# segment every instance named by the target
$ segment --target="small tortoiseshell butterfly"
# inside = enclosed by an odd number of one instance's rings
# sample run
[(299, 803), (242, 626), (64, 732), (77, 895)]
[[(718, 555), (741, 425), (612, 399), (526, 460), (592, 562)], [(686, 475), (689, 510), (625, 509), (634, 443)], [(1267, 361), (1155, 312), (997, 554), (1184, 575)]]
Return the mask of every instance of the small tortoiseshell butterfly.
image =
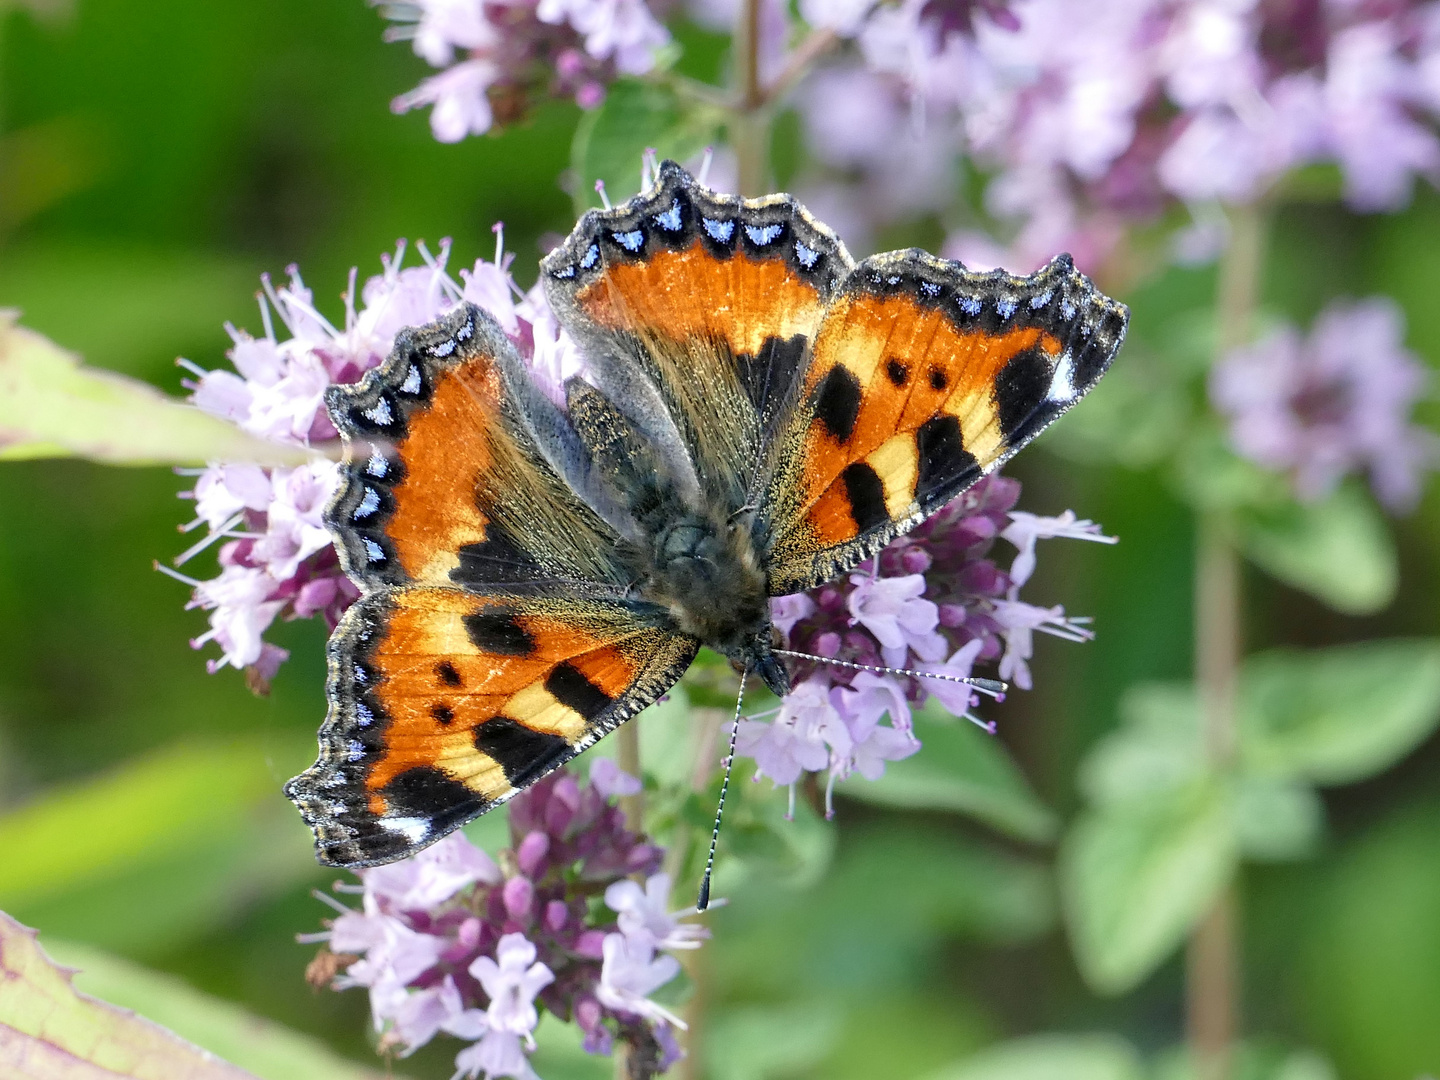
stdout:
[(348, 572), (364, 591), (329, 640), (329, 701), (318, 762), (285, 788), (315, 832), (321, 862), (359, 868), (410, 855), (532, 784), (659, 698), (707, 645), (784, 695), (790, 679), (772, 644), (769, 599), (812, 588), (851, 569), (1005, 461), (1094, 386), (1120, 347), (1129, 314), (1060, 256), (1030, 277), (973, 272), (915, 249), (881, 254), (855, 265), (840, 240), (786, 194), (751, 200), (713, 193), (668, 161), (649, 190), (616, 209), (589, 212), (541, 265), (549, 301), (587, 358), (586, 376), (568, 381), (562, 409), (534, 385), (512, 343), (485, 311), (467, 304), (432, 325), (402, 332), (389, 359), (356, 385), (331, 388), (326, 404), (347, 446), (341, 486), (326, 514)]

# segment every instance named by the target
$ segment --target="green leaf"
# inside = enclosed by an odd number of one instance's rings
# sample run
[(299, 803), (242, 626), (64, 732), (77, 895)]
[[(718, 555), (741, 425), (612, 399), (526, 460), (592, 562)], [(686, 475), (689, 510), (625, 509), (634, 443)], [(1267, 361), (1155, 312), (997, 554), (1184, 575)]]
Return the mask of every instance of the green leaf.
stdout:
[(273, 739), (183, 744), (124, 764), (101, 776), (50, 790), (40, 798), (0, 818), (0, 904), (30, 921), (42, 921), (49, 932), (122, 951), (176, 947), (188, 937), (223, 924), (259, 898), (279, 893), (318, 876), (309, 834), (279, 790), (281, 779), (314, 754), (310, 740), (277, 746)]
[(1144, 1074), (1138, 1054), (1129, 1042), (1115, 1034), (1045, 1034), (1016, 1039), (993, 1046), (970, 1058), (929, 1075), (924, 1080), (1142, 1080)]
[(653, 147), (660, 159), (686, 160), (717, 140), (724, 114), (714, 105), (682, 96), (674, 84), (623, 78), (610, 85), (603, 105), (585, 115), (577, 129), (572, 149), (572, 168), (578, 185), (574, 194), (577, 214), (595, 205), (595, 181), (603, 181), (610, 199), (616, 203), (639, 190), (643, 151)]
[(1237, 845), (1246, 859), (1270, 862), (1302, 859), (1313, 855), (1318, 847), (1324, 830), (1324, 809), (1319, 797), (1309, 785), (1246, 775), (1237, 783), (1234, 808)]
[(77, 944), (47, 941), (47, 950), (62, 964), (79, 969), (72, 978), (76, 989), (142, 1015), (209, 1052), (265, 1080), (379, 1080), (380, 1072), (344, 1060), (318, 1041), (197, 990), (174, 976), (152, 971), (118, 957)]
[(1059, 868), (1062, 903), (1080, 972), (1097, 992), (1112, 994), (1131, 989), (1157, 967), (1182, 940), (1234, 872), (1236, 855), (1230, 800), (1222, 784), (1203, 779), (1185, 786), (1081, 813), (1062, 846)]
[(250, 1073), (217, 1059), (147, 1019), (77, 993), (68, 973), (54, 964), (37, 943), (35, 933), (0, 912), (0, 1015), (5, 1035), (0, 1038), (0, 1075), (89, 1080), (97, 1076), (151, 1080), (254, 1080)]
[(121, 465), (202, 464), (208, 461), (243, 461), (267, 464), (300, 463), (312, 455), (307, 451), (255, 439), (228, 423), (163, 394), (147, 384), (111, 371), (84, 366), (78, 358), (37, 333), (15, 325), (13, 313), (0, 312), (0, 460), (76, 456)]
[(1195, 782), (1205, 771), (1199, 710), (1192, 685), (1185, 683), (1147, 683), (1127, 689), (1120, 703), (1121, 725), (1099, 742), (1082, 763), (1077, 780), (1088, 801), (1097, 806), (1107, 806), (1161, 794)]
[(1426, 639), (1381, 641), (1310, 651), (1276, 651), (1253, 658), (1245, 663), (1241, 679), (1241, 751), (1246, 768), (1268, 775), (1306, 779), (1321, 784), (1349, 783), (1377, 774), (1406, 755), (1433, 731), (1440, 716), (1440, 640)]
[(825, 1057), (840, 1033), (840, 1011), (837, 1005), (826, 1002), (808, 1002), (774, 1006), (733, 1009), (722, 1012), (707, 1024), (704, 1058), (716, 1080), (763, 1080), (770, 1077), (789, 1077), (817, 1064)]
[(1290, 502), (1273, 508), (1249, 510), (1239, 515), (1239, 542), (1246, 556), (1272, 576), (1314, 596), (1340, 612), (1355, 615), (1373, 613), (1386, 607), (1394, 598), (1398, 582), (1397, 554), (1388, 528), (1372, 501), (1356, 485), (1344, 485), (1324, 500), (1312, 503)]
[(999, 741), (968, 722), (951, 717), (933, 701), (913, 717), (915, 733), (923, 745), (919, 752), (906, 759), (887, 763), (885, 773), (876, 782), (853, 776), (836, 789), (850, 798), (887, 807), (952, 811), (972, 816), (1012, 836), (1032, 842), (1046, 842), (1054, 838), (1058, 829), (1053, 812), (1037, 798)]
[[(738, 776), (732, 786), (715, 872), (715, 896), (731, 895), (745, 885), (747, 879), (754, 878), (783, 885), (792, 889), (805, 889), (819, 880), (831, 866), (836, 846), (836, 830), (813, 809), (806, 798), (796, 799), (792, 816), (788, 790), (745, 782), (742, 788)], [(697, 855), (703, 854), (703, 847), (698, 846)]]
[[(134, 861), (188, 847), (213, 835), (275, 789), (262, 744), (255, 742), (195, 744), (172, 747), (124, 765), (100, 777), (52, 790), (28, 805), (0, 817), (0, 903), (8, 908), (41, 899)], [(105, 829), (93, 828), (103, 820)]]

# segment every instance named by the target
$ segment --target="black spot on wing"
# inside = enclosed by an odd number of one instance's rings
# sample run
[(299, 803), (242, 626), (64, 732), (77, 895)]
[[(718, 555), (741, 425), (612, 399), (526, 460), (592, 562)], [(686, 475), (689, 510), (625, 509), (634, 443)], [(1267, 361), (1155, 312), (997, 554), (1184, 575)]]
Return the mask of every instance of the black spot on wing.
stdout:
[(513, 538), (501, 525), (492, 521), (486, 525), (486, 537), (484, 541), (462, 546), (459, 551), (459, 565), (450, 572), (450, 577), (457, 585), (477, 587), (500, 584), (517, 585), (542, 582), (548, 575), (542, 568)]
[(1047, 353), (1038, 344), (1016, 354), (1006, 365), (996, 378), (993, 397), (999, 416), (1001, 430), (1007, 442), (1013, 445), (1020, 441), (1019, 430), (1048, 396), (1053, 376), (1053, 367)]
[(908, 379), (909, 371), (908, 366), (897, 359), (892, 358), (887, 361), (885, 369), (887, 377), (892, 384), (898, 388), (903, 387)]
[(430, 836), (450, 831), (457, 824), (476, 816), (489, 806), (488, 801), (440, 769), (429, 766), (418, 766), (398, 774), (379, 791), (387, 805), (387, 816), (424, 818), (430, 820)]
[(571, 752), (568, 742), (559, 736), (536, 731), (510, 718), (500, 715), (486, 720), (474, 729), (474, 744), (478, 750), (488, 755), (501, 766), (511, 784), (518, 788), (541, 776)]
[(873, 468), (863, 461), (849, 465), (842, 473), (841, 477), (854, 521), (861, 532), (888, 521), (889, 516), (885, 503), (883, 483)]
[(593, 683), (580, 671), (568, 662), (562, 662), (555, 667), (546, 678), (545, 689), (560, 702), (589, 720), (593, 719), (614, 703), (613, 699)]
[(480, 651), (498, 655), (527, 656), (535, 649), (535, 641), (526, 629), (519, 623), (513, 610), (502, 606), (491, 606), (463, 617), (463, 622), (470, 640)]
[(956, 480), (971, 470), (978, 472), (977, 460), (964, 448), (960, 423), (956, 417), (947, 414), (934, 417), (924, 423), (915, 433), (918, 456), (916, 491), (916, 500), (924, 506), (927, 496), (946, 489)]
[(443, 726), (447, 726), (452, 723), (455, 717), (454, 711), (449, 705), (442, 703), (436, 703), (431, 706), (430, 711), (432, 717), (438, 723)]
[(853, 432), (858, 416), (862, 394), (861, 385), (858, 378), (842, 365), (837, 365), (827, 372), (816, 389), (815, 408), (815, 417), (838, 442), (845, 443)]
[(452, 662), (445, 660), (436, 664), (435, 671), (437, 679), (445, 686), (454, 688), (462, 685), (462, 679)]
[(767, 338), (755, 356), (742, 355), (736, 358), (738, 372), (748, 397), (765, 423), (777, 415), (789, 399), (803, 370), (808, 342), (806, 335), (795, 335), (787, 339), (772, 336)]

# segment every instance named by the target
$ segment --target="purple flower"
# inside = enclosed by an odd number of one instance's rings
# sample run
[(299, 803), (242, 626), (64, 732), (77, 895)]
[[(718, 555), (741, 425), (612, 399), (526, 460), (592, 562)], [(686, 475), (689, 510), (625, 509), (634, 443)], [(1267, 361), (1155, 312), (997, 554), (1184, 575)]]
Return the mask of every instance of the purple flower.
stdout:
[(536, 946), (521, 933), (511, 933), (502, 937), (497, 945), (495, 958), (480, 956), (469, 967), (469, 973), (479, 981), (490, 1000), (487, 1015), (490, 1031), (504, 1032), (524, 1037), (533, 1045), (532, 1033), (539, 1020), (534, 1000), (542, 989), (555, 981), (555, 974), (543, 963), (536, 961)]
[[(344, 325), (336, 328), (313, 307), (311, 292), (292, 266), (288, 284), (278, 289), (265, 277), (260, 309), (265, 336), (258, 338), (229, 326), (233, 370), (207, 371), (182, 360), (197, 380), (189, 383), (196, 406), (231, 420), (254, 435), (288, 444), (308, 445), (337, 437), (322, 404), (328, 386), (353, 381), (384, 360), (400, 328), (428, 323), (464, 298), (488, 307), (529, 362), (542, 389), (558, 398), (565, 379), (581, 371), (580, 353), (546, 305), (540, 286), (522, 294), (508, 273), (510, 259), (498, 239), (495, 263), (477, 262), (473, 270), (461, 272), (463, 287), (447, 274), (448, 242), (433, 256), (421, 246), (422, 266), (404, 267), (405, 244), (382, 260), (382, 270), (357, 291), (353, 273), (345, 297)], [(207, 526), (206, 536), (175, 560), (179, 566), (218, 543), (221, 575), (206, 582), (165, 570), (193, 588), (191, 606), (209, 611), (210, 630), (191, 641), (196, 649), (212, 641), (222, 649), (220, 659), (206, 662), (212, 672), (227, 665), (246, 670), (252, 686), (262, 691), (288, 654), (263, 639), (274, 619), (323, 616), (332, 629), (359, 591), (341, 570), (322, 516), (339, 477), (335, 463), (318, 460), (291, 469), (219, 464), (199, 471), (191, 492), (197, 513), (185, 530)]]
[[(1004, 244), (970, 226), (950, 236), (945, 252), (968, 263), (1028, 271), (1058, 250), (1069, 250), (1091, 271), (1118, 254), (1131, 224), (1157, 222), (1180, 201), (1200, 220), (1215, 202), (1252, 203), (1294, 167), (1333, 162), (1344, 176), (1346, 202), (1363, 211), (1403, 206), (1418, 175), (1440, 180), (1440, 141), (1434, 129), (1440, 106), (1440, 18), (1433, 5), (1350, 3), (1266, 4), (1225, 0), (1094, 0), (1078, 20), (1067, 0), (1019, 0), (1005, 5), (965, 0), (917, 0), (871, 5), (849, 0), (805, 0), (799, 9), (808, 22), (854, 38), (858, 47), (812, 77), (797, 102), (816, 167), (796, 185), (863, 246), (875, 230), (899, 218), (946, 207), (953, 198), (955, 162), (968, 157), (989, 174), (982, 203), (1007, 234)], [(1214, 256), (1216, 237), (1186, 230), (1176, 238), (1176, 253), (1190, 260)], [(925, 133), (913, 150), (902, 146), (916, 130)]]
[(1291, 327), (1280, 328), (1257, 343), (1231, 352), (1213, 371), (1209, 390), (1216, 408), (1229, 419), (1231, 443), (1238, 453), (1265, 467), (1288, 473), (1300, 499), (1316, 499), (1328, 494), (1345, 474), (1366, 471), (1378, 498), (1393, 510), (1408, 510), (1418, 498), (1423, 475), (1437, 463), (1436, 436), (1410, 422), (1410, 413), (1430, 382), (1427, 368), (1403, 346), (1404, 319), (1394, 301), (1378, 297), (1356, 302), (1335, 301), (1320, 314), (1306, 339)]
[(944, 653), (944, 639), (934, 631), (939, 623), (939, 607), (922, 597), (928, 583), (919, 573), (897, 578), (882, 578), (859, 574), (851, 576), (852, 589), (847, 602), (853, 620), (871, 633), (879, 643), (887, 666), (903, 665), (907, 649), (912, 649), (925, 659), (936, 659)]
[(620, 1013), (661, 1021), (682, 1029), (686, 1028), (684, 1021), (650, 999), (648, 995), (677, 976), (681, 967), (673, 956), (656, 954), (656, 946), (648, 934), (634, 935), (613, 932), (605, 937), (603, 947), (603, 965), (596, 996), (602, 1004)]
[(778, 717), (769, 723), (752, 720), (740, 720), (736, 740), (737, 752), (756, 761), (756, 778), (765, 775), (777, 785), (793, 785), (804, 771), (818, 771), (828, 766), (832, 751), (843, 754), (850, 750), (851, 738), (830, 698), (829, 689), (821, 680), (811, 678), (799, 683), (783, 701)]
[(591, 766), (589, 774), (589, 780), (601, 794), (608, 798), (614, 798), (636, 795), (644, 789), (640, 780), (621, 769), (611, 758), (597, 758)]
[[(801, 659), (792, 673), (793, 688), (773, 721), (741, 719), (737, 732), (737, 752), (755, 760), (756, 775), (793, 788), (803, 773), (828, 770), (827, 805), (835, 782), (855, 772), (869, 779), (879, 779), (887, 762), (906, 758), (921, 748), (911, 729), (911, 707), (933, 695), (951, 712), (993, 732), (994, 726), (971, 713), (978, 699), (972, 687), (952, 680), (969, 678), (976, 663), (998, 663), (1000, 676), (1028, 690), (1035, 630), (1079, 642), (1093, 637), (1086, 619), (1067, 618), (1062, 607), (1041, 608), (1019, 600), (1020, 589), (1034, 573), (1039, 540), (1059, 537), (1115, 543), (1094, 524), (1068, 512), (1053, 518), (1012, 509), (1021, 491), (1017, 482), (997, 475), (983, 479), (906, 535), (895, 540), (845, 581), (828, 583), (808, 593), (772, 600), (772, 618), (790, 650), (859, 666), (862, 670)], [(997, 567), (991, 548), (1001, 538), (1017, 549), (1008, 572)], [(900, 669), (888, 673), (863, 667)]]
[(650, 876), (643, 887), (629, 879), (611, 884), (604, 893), (606, 905), (618, 914), (618, 925), (621, 933), (631, 936), (647, 935), (657, 949), (697, 949), (710, 935), (708, 928), (679, 921), (690, 915), (699, 914), (693, 908), (675, 913), (668, 911), (671, 882), (668, 874), (662, 873)]
[(657, 51), (669, 43), (670, 36), (642, 0), (514, 0), (504, 3), (487, 3), (483, 0), (424, 0), (384, 5), (386, 14), (395, 21), (387, 32), (387, 39), (412, 39), (415, 52), (440, 71), (391, 103), (397, 113), (430, 104), (432, 132), (439, 141), (453, 142), (523, 118), (535, 101), (548, 97), (570, 98), (589, 109), (603, 101), (605, 85), (618, 74), (641, 74), (653, 69)]
[[(668, 913), (669, 878), (656, 872), (664, 852), (628, 829), (612, 796), (560, 769), (528, 788), (511, 803), (511, 847), (494, 862), (457, 831), (408, 860), (361, 871), (361, 888), (337, 886), (337, 891), (363, 893), (359, 912), (323, 896), (338, 911), (328, 930), (301, 939), (327, 942), (314, 976), (338, 989), (361, 986), (368, 990), (381, 1047), (407, 1054), (444, 1032), (467, 1042), (454, 1059), (458, 1076), (533, 1077), (527, 1054), (535, 1048), (534, 1031), (542, 1010), (581, 1026), (588, 1051), (607, 1054), (618, 1038), (648, 1060), (669, 1060), (671, 1015), (647, 997), (679, 970), (674, 960), (656, 949), (696, 949), (709, 931), (680, 921), (686, 913)], [(602, 893), (618, 918), (613, 920), (595, 898)], [(618, 949), (606, 943), (613, 937), (628, 943)], [(643, 874), (645, 888), (628, 878)]]
[(462, 833), (454, 832), (410, 858), (368, 870), (365, 874), (366, 889), (387, 910), (403, 911), (430, 908), (447, 901), (463, 888), (478, 883), (494, 886), (502, 881), (500, 870), (486, 853), (469, 842)]

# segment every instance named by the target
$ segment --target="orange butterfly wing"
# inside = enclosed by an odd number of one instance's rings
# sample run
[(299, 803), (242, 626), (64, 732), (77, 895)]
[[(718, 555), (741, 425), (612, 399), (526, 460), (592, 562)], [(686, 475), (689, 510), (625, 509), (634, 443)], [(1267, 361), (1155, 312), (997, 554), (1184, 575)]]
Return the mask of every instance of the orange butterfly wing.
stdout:
[(347, 573), (366, 587), (415, 584), (498, 586), (534, 591), (547, 585), (561, 589), (587, 585), (619, 588), (626, 579), (610, 557), (616, 535), (556, 473), (536, 443), (514, 404), (517, 388), (545, 407), (508, 338), (486, 312), (468, 303), (430, 326), (402, 330), (387, 361), (356, 385), (332, 387), (326, 401), (346, 446), (340, 489), (327, 510), (326, 521), (338, 538)]
[(448, 588), (410, 587), (375, 591), (353, 605), (331, 639), (328, 692), (333, 706), (320, 733), (320, 760), (285, 789), (316, 833), (319, 859), (330, 865), (361, 866), (385, 862), (410, 854), (510, 797), (579, 753), (663, 694), (691, 663), (698, 643), (667, 628), (663, 614), (626, 601), (489, 594)]
[(841, 286), (818, 329), (799, 407), (776, 449), (778, 459), (769, 491), (771, 588), (775, 596), (811, 588), (848, 570), (999, 466), (1087, 392), (1105, 371), (1123, 340), (1128, 311), (1101, 295), (1064, 255), (1029, 277), (970, 273), (960, 265), (911, 250), (866, 259)]

